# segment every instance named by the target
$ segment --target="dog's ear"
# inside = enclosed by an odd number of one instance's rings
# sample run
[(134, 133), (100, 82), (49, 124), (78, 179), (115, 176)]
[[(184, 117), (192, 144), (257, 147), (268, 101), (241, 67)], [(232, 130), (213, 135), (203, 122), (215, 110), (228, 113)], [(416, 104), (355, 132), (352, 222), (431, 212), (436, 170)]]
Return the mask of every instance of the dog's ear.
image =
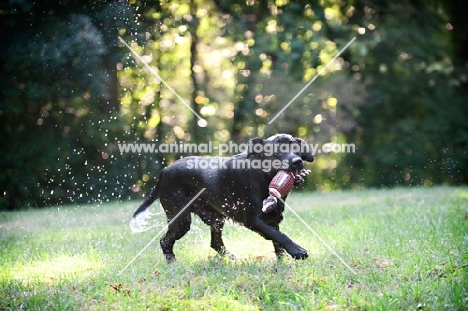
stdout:
[(260, 137), (257, 137), (250, 139), (247, 144), (248, 147), (247, 152), (247, 158), (248, 158), (253, 155), (263, 154), (263, 150), (264, 140)]
[(314, 160), (314, 156), (311, 151), (308, 144), (303, 140), (301, 138), (295, 137), (296, 142), (300, 145), (300, 153), (302, 160), (309, 162), (313, 162)]

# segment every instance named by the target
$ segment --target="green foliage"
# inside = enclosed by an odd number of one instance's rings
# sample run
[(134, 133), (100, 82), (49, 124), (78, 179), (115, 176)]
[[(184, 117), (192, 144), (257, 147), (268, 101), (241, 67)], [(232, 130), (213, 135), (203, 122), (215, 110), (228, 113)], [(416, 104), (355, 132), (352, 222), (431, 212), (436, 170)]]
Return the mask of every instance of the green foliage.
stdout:
[(466, 182), (468, 163), (466, 149), (468, 145), (468, 128), (466, 122), (468, 108), (455, 87), (457, 81), (453, 74), (451, 37), (443, 22), (445, 18), (433, 8), (428, 7), (421, 9), (408, 3), (403, 2), (395, 4), (386, 3), (385, 12), (405, 12), (397, 18), (390, 14), (380, 15), (378, 19), (370, 18), (366, 21), (372, 24), (380, 30), (368, 38), (369, 49), (364, 58), (354, 58), (360, 68), (359, 73), (360, 79), (366, 84), (367, 96), (357, 118), (358, 126), (347, 136), (359, 146), (359, 153), (347, 157), (345, 162), (348, 168), (343, 167), (342, 172), (348, 171), (351, 177), (350, 184), (373, 186), (415, 185)]
[[(47, 8), (23, 2), (22, 11), (11, 6), (2, 11), (3, 25), (6, 30), (5, 43), (2, 47), (2, 89), (0, 107), (2, 152), (0, 158), (1, 166), (0, 183), (2, 191), (1, 208), (34, 207), (69, 202), (103, 201), (132, 195), (131, 185), (115, 182), (124, 175), (133, 176), (136, 172), (133, 163), (109, 154), (107, 143), (125, 137), (122, 121), (116, 107), (115, 96), (108, 92), (114, 89), (111, 83), (115, 82), (108, 67), (116, 65), (106, 63), (113, 51), (111, 44), (107, 45), (105, 32), (101, 32), (98, 23), (100, 17), (85, 13), (82, 9), (63, 15), (60, 7), (48, 6), (50, 18), (41, 18), (41, 12)], [(25, 15), (29, 16), (29, 25), (23, 27)], [(106, 11), (115, 4), (110, 4), (101, 8)], [(125, 10), (116, 10), (121, 14), (126, 15)]]
[[(245, 141), (253, 136), (267, 136), (279, 132), (286, 132), (320, 145), (328, 142), (355, 143), (356, 154), (318, 154), (306, 187), (321, 190), (350, 187), (467, 183), (468, 174), (467, 81), (464, 36), (457, 33), (465, 26), (461, 2), (377, 1), (244, 1), (105, 1), (24, 1), (3, 2), (0, 6), (1, 27), (0, 68), (0, 209), (46, 206), (63, 202), (90, 202), (143, 196), (154, 184), (158, 171), (184, 154), (120, 154), (118, 142), (144, 142), (169, 143), (180, 141), (193, 143)], [(182, 101), (118, 40), (119, 35), (182, 97)], [(353, 37), (358, 38), (325, 71), (321, 71)], [(207, 127), (199, 127), (190, 107), (208, 121)], [(315, 82), (291, 103), (292, 98), (313, 78)], [(288, 108), (275, 117), (288, 104)]]
[[(299, 96), (292, 108), (285, 111), (279, 120), (271, 125), (266, 125), (318, 71), (320, 67), (325, 65), (337, 51), (336, 45), (328, 41), (324, 30), (325, 20), (322, 6), (305, 2), (289, 2), (277, 3), (268, 1), (248, 2), (239, 10), (240, 5), (236, 2), (224, 1), (217, 4), (223, 12), (232, 13), (232, 20), (227, 26), (224, 35), (237, 42), (238, 51), (232, 62), (238, 70), (236, 92), (234, 93), (235, 103), (232, 139), (242, 141), (253, 135), (266, 135), (284, 131), (298, 136), (298, 124), (305, 128), (311, 128), (313, 116), (312, 111), (321, 106), (320, 102), (310, 100), (310, 96)], [(309, 134), (302, 131), (302, 136)]]

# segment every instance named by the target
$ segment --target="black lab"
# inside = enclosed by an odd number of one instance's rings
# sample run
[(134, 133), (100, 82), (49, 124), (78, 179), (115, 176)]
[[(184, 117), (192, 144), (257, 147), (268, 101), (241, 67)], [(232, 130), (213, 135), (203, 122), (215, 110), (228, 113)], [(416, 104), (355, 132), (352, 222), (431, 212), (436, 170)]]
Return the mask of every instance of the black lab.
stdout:
[[(308, 257), (307, 251), (298, 245), (278, 229), (283, 218), (284, 204), (280, 199), (276, 208), (268, 213), (262, 212), (262, 202), (269, 194), (269, 184), (277, 172), (282, 169), (297, 173), (304, 169), (304, 161), (311, 162), (315, 159), (307, 145), (303, 140), (287, 134), (277, 134), (265, 140), (257, 137), (250, 140), (245, 152), (229, 157), (187, 157), (179, 160), (162, 170), (157, 185), (133, 215), (131, 225), (132, 231), (141, 231), (140, 222), (147, 212), (147, 208), (159, 197), (169, 223), (167, 232), (159, 241), (168, 264), (176, 259), (173, 250), (174, 243), (180, 239), (189, 231), (191, 223), (191, 212), (197, 214), (211, 229), (211, 247), (221, 255), (229, 254), (223, 243), (222, 234), (225, 219), (229, 218), (272, 241), (276, 255), (280, 259), (286, 250), (294, 259), (304, 259)], [(304, 181), (296, 175), (296, 185)]]

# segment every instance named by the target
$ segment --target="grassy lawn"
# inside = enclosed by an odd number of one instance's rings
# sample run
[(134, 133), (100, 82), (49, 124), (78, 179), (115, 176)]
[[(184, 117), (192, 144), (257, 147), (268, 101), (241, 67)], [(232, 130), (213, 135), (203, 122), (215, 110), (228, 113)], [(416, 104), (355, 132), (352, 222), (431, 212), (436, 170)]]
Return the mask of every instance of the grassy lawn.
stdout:
[[(156, 228), (140, 234), (131, 233), (127, 223), (140, 202), (95, 204), (0, 214), (0, 310), (120, 310), (403, 310), (468, 310), (468, 188), (434, 188), (350, 191), (323, 193), (292, 193), (287, 202), (358, 275), (354, 275), (291, 212), (287, 212), (281, 230), (309, 251), (310, 257), (305, 261), (284, 260), (276, 262), (271, 243), (242, 227), (228, 222), (224, 231), (226, 247), (239, 258), (235, 261), (220, 259), (209, 247), (209, 229), (195, 217), (190, 232), (176, 244), (177, 263), (167, 266), (159, 246), (159, 238), (124, 271), (118, 275), (131, 259), (164, 227), (163, 215), (155, 216)], [(160, 211), (159, 202), (151, 208), (156, 214)]]

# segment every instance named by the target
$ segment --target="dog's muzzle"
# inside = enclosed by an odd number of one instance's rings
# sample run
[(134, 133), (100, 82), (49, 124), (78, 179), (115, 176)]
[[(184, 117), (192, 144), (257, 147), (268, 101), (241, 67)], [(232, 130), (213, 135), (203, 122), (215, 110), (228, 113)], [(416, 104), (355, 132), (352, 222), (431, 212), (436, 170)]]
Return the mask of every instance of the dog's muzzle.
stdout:
[(297, 156), (297, 157), (292, 158), (290, 161), (290, 171), (298, 171), (304, 169), (304, 163), (302, 159), (302, 158)]

